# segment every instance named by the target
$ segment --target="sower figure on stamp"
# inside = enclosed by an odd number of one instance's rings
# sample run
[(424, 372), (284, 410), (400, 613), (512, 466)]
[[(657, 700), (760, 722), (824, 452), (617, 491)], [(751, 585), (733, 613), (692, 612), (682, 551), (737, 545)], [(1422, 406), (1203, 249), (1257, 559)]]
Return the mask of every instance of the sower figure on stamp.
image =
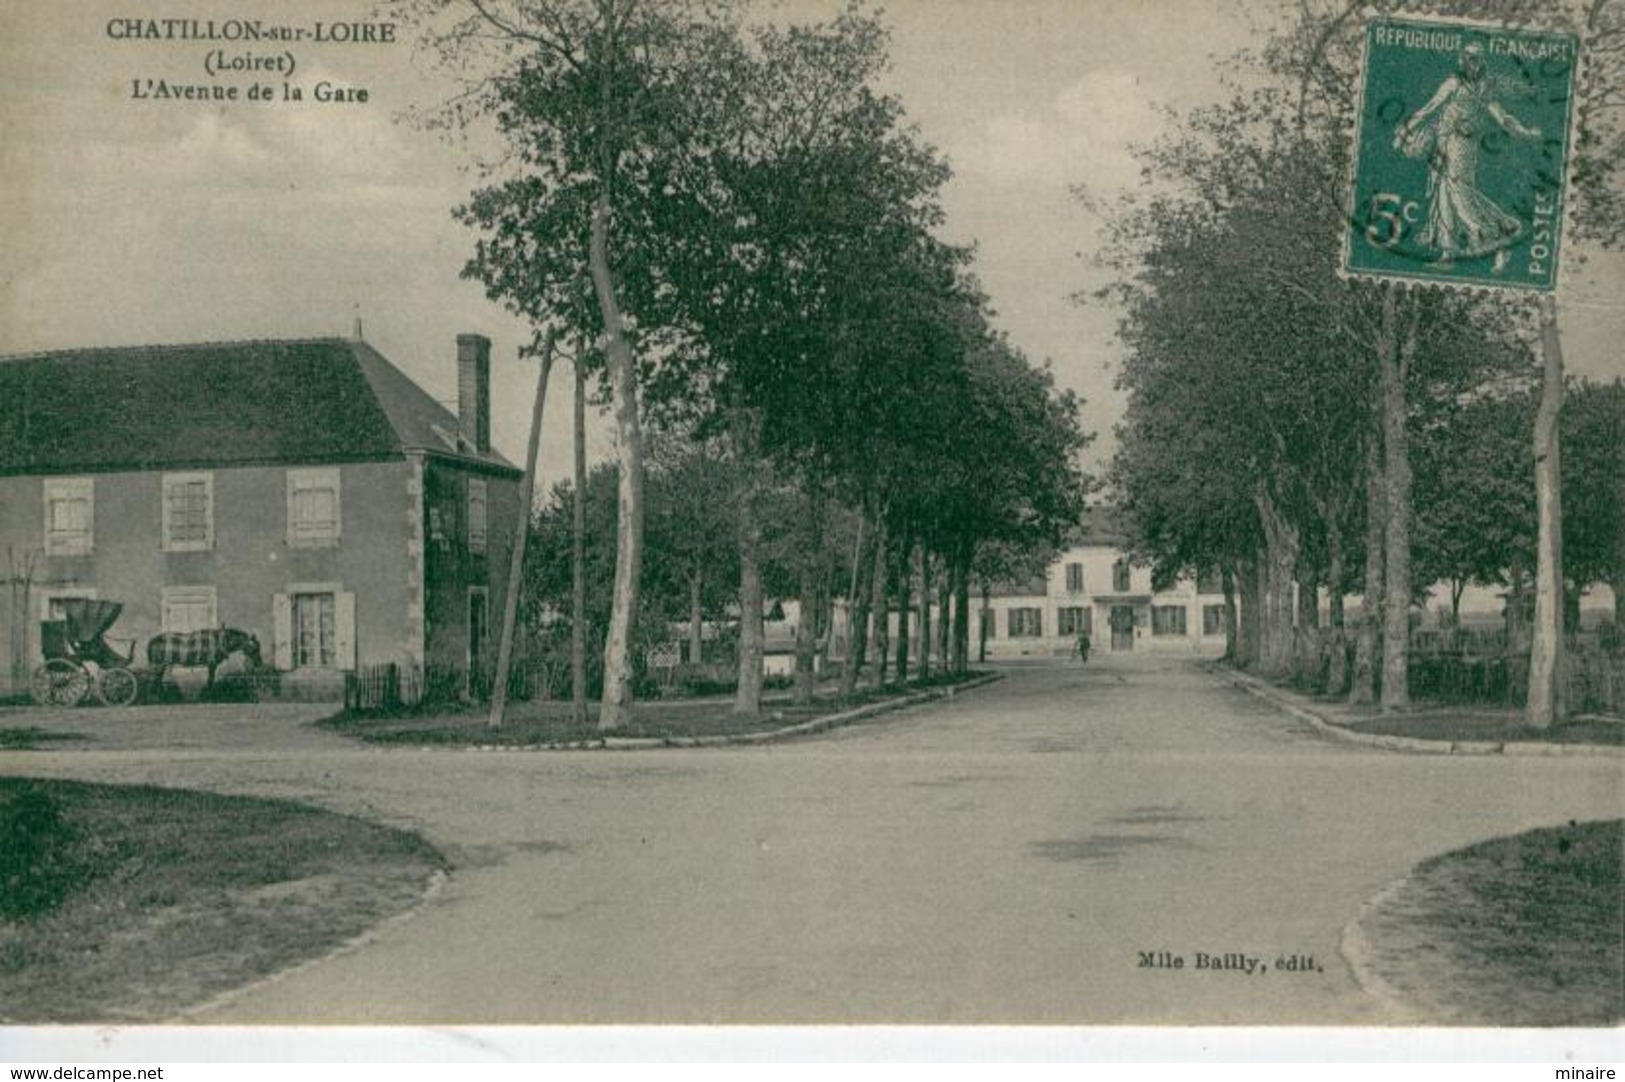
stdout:
[(1395, 130), (1394, 147), (1411, 158), (1428, 158), (1428, 216), (1417, 241), (1438, 250), (1440, 266), (1449, 266), (1457, 259), (1496, 254), (1491, 273), (1500, 274), (1506, 269), (1511, 247), (1523, 232), (1522, 223), (1493, 202), (1478, 185), (1479, 154), (1497, 128), (1522, 138), (1539, 139), (1540, 128), (1527, 126), (1505, 112), (1496, 99), (1497, 80), (1486, 72), (1482, 42), (1470, 42), (1463, 48), (1455, 74), (1447, 77), (1430, 100)]

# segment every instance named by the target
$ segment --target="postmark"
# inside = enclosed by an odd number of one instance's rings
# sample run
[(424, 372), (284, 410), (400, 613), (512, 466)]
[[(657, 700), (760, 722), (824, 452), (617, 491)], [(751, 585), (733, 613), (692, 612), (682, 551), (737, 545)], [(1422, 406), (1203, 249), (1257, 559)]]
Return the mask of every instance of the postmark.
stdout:
[(1353, 190), (1343, 238), (1342, 271), (1354, 276), (1550, 292), (1557, 278), (1579, 46), (1574, 35), (1499, 26), (1383, 17), (1367, 23), (1352, 175)]

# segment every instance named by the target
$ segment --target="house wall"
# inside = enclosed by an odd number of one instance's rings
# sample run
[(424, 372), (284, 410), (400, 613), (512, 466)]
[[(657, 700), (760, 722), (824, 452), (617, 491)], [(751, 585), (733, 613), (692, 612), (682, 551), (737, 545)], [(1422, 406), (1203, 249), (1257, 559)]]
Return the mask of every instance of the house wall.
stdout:
[[(1219, 655), (1224, 649), (1222, 626), (1216, 634), (1204, 634), (1203, 609), (1223, 603), (1222, 593), (1198, 593), (1196, 582), (1184, 577), (1162, 590), (1154, 590), (1150, 568), (1130, 565), (1127, 590), (1117, 590), (1112, 569), (1122, 557), (1121, 551), (1110, 545), (1083, 545), (1067, 549), (1046, 571), (1042, 592), (996, 593), (987, 600), (992, 619), (987, 640), (987, 656), (991, 659), (1069, 656), (1075, 648), (1077, 634), (1060, 630), (1062, 609), (1079, 608), (1086, 610), (1092, 651), (1098, 653), (1150, 652)], [(1160, 633), (1152, 612), (1158, 607), (1184, 611), (1184, 631)], [(1011, 610), (1037, 610), (1038, 634), (1011, 635)], [(981, 598), (972, 595), (971, 656), (978, 656), (982, 633)], [(1111, 624), (1113, 609), (1127, 610), (1132, 616), (1132, 635), (1114, 640)], [(1082, 584), (1069, 581), (1068, 566), (1082, 567)]]
[[(1062, 609), (1081, 608), (1087, 612), (1092, 653), (1114, 653), (1110, 622), (1113, 607), (1129, 608), (1133, 618), (1132, 636), (1115, 650), (1219, 656), (1224, 648), (1222, 621), (1214, 633), (1204, 634), (1204, 608), (1224, 605), (1221, 592), (1199, 592), (1196, 583), (1184, 577), (1162, 590), (1153, 590), (1150, 568), (1130, 566), (1127, 591), (1114, 589), (1113, 568), (1123, 554), (1110, 545), (1086, 545), (1069, 548), (1046, 571), (1041, 581), (992, 591), (985, 603), (976, 589), (971, 590), (970, 650), (973, 660), (981, 655), (984, 613), (990, 614), (985, 653), (990, 660), (1069, 657), (1076, 647), (1077, 634), (1060, 629)], [(1184, 611), (1185, 633), (1158, 633), (1153, 608), (1176, 608)], [(845, 605), (837, 601), (830, 656), (844, 657), (848, 639)], [(1011, 612), (1028, 610), (1018, 621), (1018, 631), (1032, 631), (1030, 612), (1037, 611), (1037, 633), (1011, 636)], [(910, 620), (910, 655), (918, 657), (918, 618)], [(1082, 584), (1069, 581), (1068, 565), (1082, 566)], [(941, 613), (932, 605), (933, 635), (940, 624)], [(894, 612), (889, 624), (894, 644), (899, 622)]]
[[(109, 640), (138, 640), (137, 666), (145, 665), (144, 643), (161, 630), (161, 597), (165, 586), (215, 586), (219, 623), (257, 634), (267, 664), (276, 658), (275, 598), (295, 584), (328, 584), (354, 598), (354, 661), (364, 664), (413, 657), (413, 620), (408, 607), (410, 469), (405, 460), (340, 465), (340, 538), (331, 548), (290, 547), (287, 534), (287, 469), (264, 467), (213, 470), (213, 545), (202, 552), (166, 552), (162, 544), (160, 471), (95, 475), (93, 545), (88, 555), (44, 555), (44, 478), (0, 476), (0, 561), (0, 574), (12, 581), (0, 585), (0, 644), (13, 664), (0, 665), (0, 690), (14, 691), (40, 659), (38, 625), (47, 598), (53, 595), (90, 595), (124, 602), (125, 608)], [(342, 684), (337, 669), (330, 672), (307, 672), (286, 683), (333, 691)], [(29, 563), (32, 575), (18, 574)]]
[[(515, 527), (520, 513), (520, 480), (451, 461), (431, 458), (423, 464), (423, 564), (424, 658), (428, 664), (459, 669), (489, 670), (495, 664)], [(472, 551), (469, 544), (469, 487), (472, 480), (484, 480), (487, 495), (486, 538), (483, 553)], [(470, 655), (470, 592), (484, 590), (487, 622), (484, 647), (476, 658)]]

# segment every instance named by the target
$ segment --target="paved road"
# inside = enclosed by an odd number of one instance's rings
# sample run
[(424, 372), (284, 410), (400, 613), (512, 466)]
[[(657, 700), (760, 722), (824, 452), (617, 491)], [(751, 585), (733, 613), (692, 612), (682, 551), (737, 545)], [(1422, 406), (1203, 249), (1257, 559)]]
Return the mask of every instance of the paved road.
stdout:
[[(233, 749), (221, 753), (175, 731), (178, 749), (146, 747), (5, 755), (1, 769), (294, 797), (420, 831), (449, 855), (456, 872), (436, 901), (365, 946), (246, 993), (197, 1016), (208, 1023), (911, 1022), (1367, 1024), (1401, 1020), (1362, 992), (1338, 952), (1341, 930), (1368, 897), (1426, 856), (1491, 836), (1568, 819), (1625, 815), (1624, 759), (1404, 755), (1334, 743), (1185, 661), (1136, 661), (1011, 669), (1003, 682), (935, 705), (789, 745), (657, 752), (493, 753), (364, 749), (294, 725), (292, 714), (240, 724)], [(1259, 957), (1269, 973), (1197, 969), (1197, 953)], [(1318, 969), (1304, 974), (1276, 970), (1278, 955), (1312, 956)], [(1183, 956), (1184, 969), (1141, 967), (1142, 951)], [(204, 729), (230, 722), (198, 713)]]

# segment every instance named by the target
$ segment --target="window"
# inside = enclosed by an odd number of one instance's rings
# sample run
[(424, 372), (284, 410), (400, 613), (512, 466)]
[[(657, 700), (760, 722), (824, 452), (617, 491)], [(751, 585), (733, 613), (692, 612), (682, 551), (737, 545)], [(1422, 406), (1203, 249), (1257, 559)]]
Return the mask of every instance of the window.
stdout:
[(482, 554), (486, 551), (487, 535), (487, 483), (484, 479), (470, 478), (468, 482), (468, 548), (472, 554)]
[(1092, 609), (1081, 606), (1062, 607), (1058, 610), (1057, 633), (1062, 636), (1071, 637), (1092, 632)]
[(334, 595), (330, 593), (315, 594), (296, 594), (292, 596), (293, 618), (293, 664), (295, 668), (317, 667), (329, 668), (334, 666), (336, 659), (336, 608)]
[(215, 586), (177, 586), (164, 588), (161, 592), (161, 622), (163, 631), (181, 633), (211, 629), (219, 626), (217, 611), (217, 594)]
[(1222, 574), (1217, 570), (1209, 570), (1198, 573), (1196, 587), (1198, 593), (1210, 595), (1223, 593)]
[(1125, 560), (1119, 560), (1114, 563), (1112, 571), (1114, 592), (1125, 593), (1131, 590), (1131, 571), (1129, 563)]
[(330, 547), (338, 544), (341, 530), (340, 477), (338, 468), (288, 470), (288, 545), (295, 547)]
[(1082, 593), (1084, 589), (1084, 567), (1082, 563), (1068, 563), (1065, 568), (1066, 584), (1067, 593)]
[(94, 511), (94, 480), (90, 478), (47, 479), (44, 483), (44, 544), (46, 555), (79, 555), (91, 553), (93, 546)]
[(1042, 636), (1042, 610), (1034, 607), (1010, 608), (1007, 617), (1008, 633), (1009, 638), (1030, 638)]
[(1225, 605), (1204, 605), (1203, 610), (1203, 636), (1223, 635), (1225, 628)]
[(1182, 606), (1153, 606), (1152, 611), (1152, 633), (1157, 636), (1183, 636), (1187, 634), (1186, 625), (1186, 608)]
[(356, 594), (345, 591), (339, 582), (290, 583), (286, 591), (273, 596), (273, 657), (277, 669), (325, 668), (354, 669), (356, 661)]
[(990, 608), (982, 610), (980, 615), (982, 634), (985, 639), (996, 639), (996, 612)]
[(214, 529), (212, 502), (212, 473), (173, 473), (164, 475), (162, 483), (162, 526), (163, 548), (167, 551), (200, 551), (212, 548)]

